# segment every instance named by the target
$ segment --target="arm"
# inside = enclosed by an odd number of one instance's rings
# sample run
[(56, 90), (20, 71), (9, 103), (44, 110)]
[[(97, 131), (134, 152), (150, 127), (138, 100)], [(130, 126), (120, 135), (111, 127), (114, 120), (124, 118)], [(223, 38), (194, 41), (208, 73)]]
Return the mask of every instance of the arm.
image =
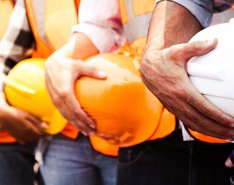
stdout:
[(122, 41), (122, 28), (118, 11), (118, 0), (111, 1), (107, 0), (103, 0), (103, 3), (95, 3), (94, 0), (86, 0), (81, 2), (79, 10), (79, 24), (73, 28), (74, 33), (68, 43), (59, 50), (54, 53), (46, 62), (46, 82), (49, 93), (55, 105), (66, 119), (82, 132), (86, 134), (93, 133), (91, 134), (96, 134), (95, 123), (82, 109), (79, 104), (75, 95), (74, 88), (75, 81), (82, 76), (87, 76), (101, 79), (106, 78), (106, 74), (93, 67), (86, 65), (82, 60), (86, 58), (97, 54), (101, 52), (109, 52), (119, 47)]
[[(26, 52), (31, 49), (34, 42), (33, 38), (28, 22), (25, 9), (23, 0), (18, 0), (13, 12), (8, 28), (0, 44), (0, 53), (1, 75), (6, 75), (15, 64), (19, 61), (27, 57)], [(21, 110), (15, 108), (7, 104), (3, 91), (3, 85), (4, 77), (0, 76), (1, 81), (0, 88), (1, 86), (0, 99), (0, 123), (3, 130), (7, 130), (10, 134), (16, 138), (18, 142), (23, 143), (32, 141), (43, 135), (42, 129), (47, 128), (46, 124), (42, 122), (37, 118), (30, 114)]]
[[(149, 89), (162, 101), (164, 105), (180, 119), (182, 120), (185, 125), (195, 130), (211, 136), (227, 139), (231, 139), (234, 134), (234, 118), (227, 115), (222, 112), (205, 99), (191, 84), (186, 71), (186, 65), (189, 59), (195, 56), (201, 55), (210, 51), (216, 46), (218, 40), (190, 43), (186, 43), (189, 39), (210, 21), (203, 18), (200, 13), (202, 11), (198, 11), (198, 16), (196, 13), (199, 7), (204, 11), (204, 5), (200, 7), (198, 3), (190, 8), (196, 8), (194, 12), (180, 5), (183, 4), (184, 0), (179, 1), (177, 0), (181, 4), (169, 1), (163, 1), (158, 4), (153, 15), (150, 27), (147, 44), (141, 69), (143, 80)], [(212, 14), (209, 10), (210, 2), (207, 6), (207, 15)], [(193, 0), (188, 4), (192, 5)]]
[(87, 66), (81, 59), (97, 54), (98, 52), (97, 48), (93, 44), (87, 36), (81, 33), (74, 33), (74, 34), (68, 43), (49, 57), (46, 62), (46, 84), (47, 88), (52, 100), (55, 105), (65, 118), (77, 128), (84, 133), (95, 133), (95, 124), (93, 120), (83, 111), (78, 102), (74, 90), (74, 86), (75, 82), (79, 77), (84, 75), (96, 78), (104, 78), (106, 77), (104, 73), (103, 74), (96, 69), (92, 67)]

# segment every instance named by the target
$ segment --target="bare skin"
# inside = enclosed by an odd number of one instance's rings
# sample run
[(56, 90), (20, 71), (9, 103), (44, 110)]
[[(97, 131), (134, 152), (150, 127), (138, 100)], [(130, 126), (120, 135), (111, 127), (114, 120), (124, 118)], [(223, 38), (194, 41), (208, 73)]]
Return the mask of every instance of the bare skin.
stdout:
[(86, 64), (81, 60), (88, 57), (98, 53), (97, 49), (87, 36), (81, 33), (76, 33), (66, 45), (59, 50), (55, 52), (52, 56), (47, 59), (46, 64), (46, 85), (52, 100), (55, 105), (65, 118), (79, 130), (85, 134), (96, 134), (96, 124), (94, 120), (83, 110), (78, 101), (75, 95), (74, 89), (75, 81), (82, 76), (87, 76), (92, 78), (105, 79), (107, 74), (93, 67)]
[(3, 93), (1, 93), (0, 117), (1, 129), (4, 130), (8, 131), (11, 135), (15, 137), (17, 141), (21, 144), (24, 144), (32, 142), (43, 136), (45, 134), (44, 130), (47, 128), (47, 124), (43, 122), (38, 118), (28, 113), (10, 106), (5, 102), (5, 99)]
[(168, 1), (162, 1), (157, 5), (151, 21), (147, 44), (144, 54), (141, 70), (142, 78), (147, 87), (151, 90), (153, 94), (159, 98), (168, 110), (175, 114), (185, 125), (192, 129), (208, 135), (224, 139), (233, 139), (234, 133), (234, 118), (224, 113), (203, 97), (192, 85), (188, 77), (186, 70), (186, 65), (190, 58), (201, 55), (210, 51), (216, 47), (217, 43), (216, 39), (210, 41), (187, 43), (190, 38), (196, 33), (201, 30), (201, 26), (195, 17), (187, 10), (183, 7), (175, 3)]

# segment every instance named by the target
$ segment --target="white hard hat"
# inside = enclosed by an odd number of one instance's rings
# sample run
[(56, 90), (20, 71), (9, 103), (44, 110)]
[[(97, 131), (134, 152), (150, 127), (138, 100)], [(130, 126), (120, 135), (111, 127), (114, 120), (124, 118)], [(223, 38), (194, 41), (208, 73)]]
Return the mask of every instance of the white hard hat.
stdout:
[(219, 108), (224, 112), (234, 117), (234, 25), (233, 21), (228, 22), (230, 23), (225, 23), (212, 26), (205, 29), (196, 34), (189, 42), (198, 41), (211, 40), (217, 37), (218, 41), (218, 44), (216, 48), (210, 52), (204, 55), (197, 57), (192, 58), (188, 63), (187, 68), (190, 79), (192, 83), (196, 88), (202, 94), (215, 105)]

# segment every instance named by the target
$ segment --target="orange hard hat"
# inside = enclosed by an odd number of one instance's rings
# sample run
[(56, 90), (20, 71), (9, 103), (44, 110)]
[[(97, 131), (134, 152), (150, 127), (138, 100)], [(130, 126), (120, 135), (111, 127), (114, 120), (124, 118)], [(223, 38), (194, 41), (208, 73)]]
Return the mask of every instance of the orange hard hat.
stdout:
[(82, 107), (97, 123), (97, 131), (103, 133), (111, 135), (114, 138), (109, 141), (120, 146), (127, 146), (136, 144), (145, 141), (153, 134), (157, 127), (163, 110), (163, 106), (159, 101), (146, 87), (143, 83), (139, 71), (139, 61), (131, 57), (119, 54), (102, 54), (89, 59), (87, 62), (90, 65), (94, 66), (103, 71), (108, 75), (107, 79), (101, 80), (87, 77), (83, 77), (76, 82), (75, 89), (78, 99)]

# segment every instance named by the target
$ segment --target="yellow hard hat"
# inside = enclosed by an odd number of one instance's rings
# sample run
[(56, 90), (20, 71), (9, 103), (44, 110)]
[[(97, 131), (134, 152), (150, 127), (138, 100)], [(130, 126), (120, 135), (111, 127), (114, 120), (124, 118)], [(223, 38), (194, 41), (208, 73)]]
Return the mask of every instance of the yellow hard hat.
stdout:
[(20, 62), (10, 71), (5, 81), (4, 90), (6, 97), (7, 101), (13, 106), (33, 114), (34, 115), (49, 123), (49, 128), (47, 131), (48, 133), (55, 134), (61, 131), (65, 126), (67, 122), (55, 108), (52, 102), (46, 89), (45, 82), (44, 66), (45, 60), (43, 59), (32, 58)]

